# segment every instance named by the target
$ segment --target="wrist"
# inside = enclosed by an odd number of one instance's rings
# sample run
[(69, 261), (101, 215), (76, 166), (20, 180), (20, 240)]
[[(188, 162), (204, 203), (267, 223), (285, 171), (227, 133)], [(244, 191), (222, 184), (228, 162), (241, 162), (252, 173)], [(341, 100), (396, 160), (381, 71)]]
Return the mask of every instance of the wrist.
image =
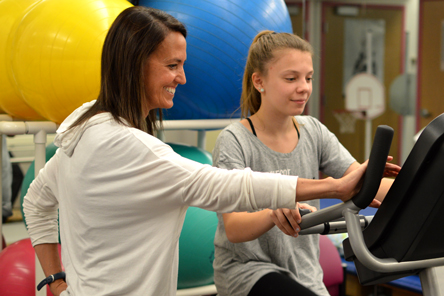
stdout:
[(326, 197), (329, 198), (341, 199), (341, 192), (342, 180), (340, 179), (335, 179), (331, 177), (329, 177), (325, 179), (328, 185), (329, 190), (328, 192), (329, 196)]
[(65, 280), (66, 279), (59, 279), (57, 280), (56, 280), (53, 282), (49, 284), (47, 284), (51, 287), (56, 287), (62, 284), (66, 283)]
[(62, 279), (64, 281), (66, 276), (65, 273), (66, 272), (61, 271), (63, 272), (56, 273), (49, 276), (43, 280), (38, 284), (37, 289), (38, 291), (42, 289), (44, 286), (48, 284), (49, 285), (55, 282), (56, 281), (58, 281), (59, 284)]

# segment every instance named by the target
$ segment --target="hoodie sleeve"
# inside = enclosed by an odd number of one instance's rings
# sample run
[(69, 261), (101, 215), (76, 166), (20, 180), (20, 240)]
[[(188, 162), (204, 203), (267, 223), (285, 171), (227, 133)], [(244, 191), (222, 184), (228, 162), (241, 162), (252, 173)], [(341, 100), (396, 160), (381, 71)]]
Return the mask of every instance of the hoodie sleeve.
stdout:
[(44, 168), (39, 173), (30, 186), (27, 193), (24, 198), (23, 205), (23, 209), (27, 224), (28, 232), (30, 236), (33, 246), (45, 243), (58, 243), (58, 201), (56, 197), (56, 192), (53, 191), (54, 186), (52, 184), (56, 178), (56, 174), (58, 158), (58, 153), (56, 153), (48, 162)]
[(201, 164), (183, 157), (174, 152), (169, 146), (159, 142), (153, 150), (159, 161), (158, 167), (162, 167), (162, 170), (157, 170), (157, 178), (164, 180), (164, 186), (180, 189), (182, 204), (218, 212), (251, 211), (266, 208), (296, 208), (296, 189), (298, 177), (269, 173), (254, 172), (250, 169), (228, 170)]
[(206, 165), (194, 171), (187, 180), (183, 189), (183, 198), (185, 203), (189, 205), (219, 212), (250, 211), (267, 208), (275, 209), (280, 208), (289, 208), (294, 209), (296, 206), (296, 189), (298, 176), (286, 176), (278, 174), (254, 172), (248, 168), (241, 170), (226, 170), (213, 167)]

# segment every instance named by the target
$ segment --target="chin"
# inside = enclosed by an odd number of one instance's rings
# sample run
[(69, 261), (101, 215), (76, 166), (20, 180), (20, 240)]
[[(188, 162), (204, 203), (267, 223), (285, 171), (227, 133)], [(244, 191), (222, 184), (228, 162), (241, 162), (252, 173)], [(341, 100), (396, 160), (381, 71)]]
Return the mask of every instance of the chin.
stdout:
[(297, 110), (293, 112), (291, 112), (290, 116), (295, 116), (302, 115), (304, 113), (304, 109), (300, 110)]
[(161, 108), (165, 109), (171, 109), (172, 108), (174, 104), (172, 102), (169, 104), (164, 104), (166, 105)]

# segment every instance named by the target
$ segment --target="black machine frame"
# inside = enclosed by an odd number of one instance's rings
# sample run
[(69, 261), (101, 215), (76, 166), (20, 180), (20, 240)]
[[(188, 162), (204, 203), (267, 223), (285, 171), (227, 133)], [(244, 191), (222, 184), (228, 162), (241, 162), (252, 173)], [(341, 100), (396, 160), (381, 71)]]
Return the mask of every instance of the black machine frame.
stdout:
[(357, 195), (347, 202), (332, 206), (303, 216), (301, 226), (301, 234), (322, 233), (320, 234), (347, 232), (349, 237), (343, 242), (345, 258), (349, 261), (354, 261), (360, 283), (364, 285), (383, 283), (414, 274), (419, 274), (424, 295), (444, 295), (444, 235), (440, 232), (444, 222), (444, 114), (440, 114), (424, 129), (411, 151), (402, 168), (374, 217), (359, 217), (359, 211), (369, 205), (378, 191), (394, 132), (392, 128), (387, 126), (379, 126), (376, 132), (362, 189)]

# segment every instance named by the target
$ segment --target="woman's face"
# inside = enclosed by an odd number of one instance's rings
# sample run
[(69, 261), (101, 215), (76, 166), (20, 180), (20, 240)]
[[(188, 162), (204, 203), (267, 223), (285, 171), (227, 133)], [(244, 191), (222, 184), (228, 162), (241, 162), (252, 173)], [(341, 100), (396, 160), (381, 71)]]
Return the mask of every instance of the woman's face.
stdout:
[(313, 66), (311, 53), (293, 49), (279, 49), (274, 54), (275, 58), (266, 65), (267, 71), (265, 76), (260, 76), (260, 80), (263, 88), (261, 108), (267, 108), (272, 111), (292, 116), (301, 115), (312, 92), (312, 86)]
[(156, 50), (151, 54), (146, 63), (144, 70), (146, 97), (147, 99), (144, 108), (145, 117), (147, 116), (150, 110), (158, 108), (170, 109), (173, 105), (173, 98), (178, 84), (186, 84), (186, 79), (183, 66), (186, 59), (186, 41), (183, 35), (177, 32), (170, 32)]

